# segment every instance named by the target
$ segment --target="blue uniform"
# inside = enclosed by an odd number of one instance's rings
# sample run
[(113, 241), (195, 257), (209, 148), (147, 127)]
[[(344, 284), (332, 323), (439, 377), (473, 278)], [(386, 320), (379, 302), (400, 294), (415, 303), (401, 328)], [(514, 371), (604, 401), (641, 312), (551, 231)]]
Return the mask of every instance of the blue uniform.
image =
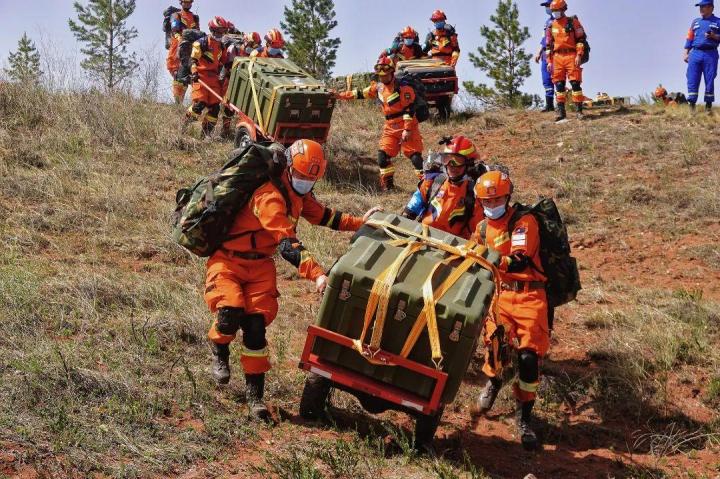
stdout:
[(718, 65), (718, 48), (720, 42), (707, 38), (706, 33), (711, 32), (715, 34), (720, 34), (720, 18), (713, 15), (707, 18), (698, 18), (693, 21), (689, 30), (685, 45), (685, 49), (690, 49), (687, 72), (688, 94), (688, 102), (692, 104), (698, 101), (700, 81), (703, 76), (705, 81), (705, 103), (710, 104), (714, 102), (714, 81), (717, 75)]
[(555, 88), (552, 79), (552, 73), (548, 69), (546, 50), (546, 34), (547, 30), (552, 24), (554, 18), (549, 17), (544, 27), (542, 39), (540, 43), (542, 47), (541, 60), (541, 64), (542, 78), (545, 91), (546, 100), (551, 101), (554, 97)]

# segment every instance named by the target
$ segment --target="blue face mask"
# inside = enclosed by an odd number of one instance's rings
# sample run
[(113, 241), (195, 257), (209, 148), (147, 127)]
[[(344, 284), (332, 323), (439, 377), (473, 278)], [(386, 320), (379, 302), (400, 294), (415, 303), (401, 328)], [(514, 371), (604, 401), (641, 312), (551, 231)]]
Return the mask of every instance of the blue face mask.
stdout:
[(250, 47), (246, 47), (245, 50), (246, 53), (249, 54), (253, 52), (254, 48)]
[(483, 206), (483, 210), (486, 217), (490, 219), (499, 219), (505, 214), (506, 210), (506, 205), (504, 204), (494, 208), (490, 208)]
[(545, 10), (547, 15), (552, 16), (552, 10), (548, 7), (546, 7)]
[(444, 28), (446, 24), (446, 22), (445, 21), (441, 21), (439, 22), (435, 22), (434, 24), (435, 28), (439, 30)]
[(268, 54), (270, 55), (277, 56), (281, 54), (282, 53), (282, 49), (278, 48), (268, 47)]
[(410, 38), (406, 38), (405, 40), (404, 38), (404, 44), (407, 46), (412, 46), (414, 42), (414, 39)]
[(300, 195), (304, 195), (311, 191), (315, 183), (314, 181), (308, 180), (304, 180), (293, 177), (291, 178), (292, 188)]

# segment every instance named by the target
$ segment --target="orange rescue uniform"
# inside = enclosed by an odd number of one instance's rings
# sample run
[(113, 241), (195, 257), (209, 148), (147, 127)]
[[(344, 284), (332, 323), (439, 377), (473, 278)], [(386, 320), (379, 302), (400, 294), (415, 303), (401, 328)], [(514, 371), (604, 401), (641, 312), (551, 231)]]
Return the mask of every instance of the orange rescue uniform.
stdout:
[[(497, 323), (487, 321), (484, 338), (487, 347), (483, 372), (490, 377), (495, 377), (496, 373), (490, 358), (490, 343), (498, 323), (507, 325), (510, 343), (518, 350), (526, 349), (535, 352), (540, 360), (547, 353), (550, 343), (548, 320), (548, 304), (545, 289), (546, 276), (530, 265), (520, 272), (508, 272), (508, 267), (511, 262), (510, 255), (521, 254), (528, 257), (538, 269), (542, 267), (539, 253), (540, 242), (538, 222), (533, 215), (527, 213), (517, 221), (512, 232), (508, 232), (509, 223), (514, 211), (510, 206), (505, 215), (497, 220), (488, 219), (479, 224), (471, 239), (482, 244), (482, 225), (486, 223), (485, 245), (499, 252), (502, 256), (499, 268), (502, 287), (498, 301), (498, 314)], [(527, 383), (518, 378), (513, 388), (515, 398), (525, 403), (534, 399), (539, 382)]]
[(460, 52), (459, 44), (457, 38), (454, 28), (446, 26), (447, 27), (440, 30), (436, 29), (427, 36), (428, 50), (430, 57), (442, 59), (445, 63), (454, 67), (457, 63), (459, 58)]
[[(554, 20), (546, 31), (546, 54), (552, 69), (552, 80), (554, 84), (567, 81), (582, 83), (582, 68), (575, 64), (576, 58), (584, 56), (584, 45), (580, 40), (585, 38), (586, 34), (582, 25), (577, 17), (562, 16), (564, 17)], [(574, 89), (572, 94), (574, 103), (582, 103), (584, 95), (581, 90)], [(557, 102), (562, 103), (566, 102), (565, 84), (561, 86), (563, 90), (557, 89)], [(572, 29), (570, 23), (570, 18), (572, 18)]]
[(434, 181), (434, 179), (423, 180), (418, 187), (418, 192), (426, 208), (420, 221), (427, 225), (466, 239), (475, 231), (477, 224), (483, 220), (484, 216), (482, 206), (476, 205), (473, 191), (474, 183), (471, 179), (467, 178), (458, 184), (452, 183), (448, 180), (444, 182), (433, 199), (429, 198)]
[[(246, 314), (262, 314), (267, 326), (275, 319), (278, 310), (276, 272), (273, 255), (283, 240), (297, 238), (296, 226), (301, 216), (314, 225), (320, 225), (343, 231), (356, 231), (362, 224), (362, 218), (344, 214), (324, 206), (310, 193), (300, 196), (293, 191), (285, 173), (281, 180), (287, 191), (290, 203), (289, 208), (283, 195), (277, 187), (269, 181), (255, 191), (247, 205), (239, 211), (228, 234), (228, 239), (217, 252), (212, 255), (207, 263), (206, 284), (204, 299), (212, 313), (223, 307), (243, 308)], [(246, 374), (261, 374), (271, 369), (267, 349), (259, 352), (243, 349), (241, 353), (241, 363)], [(313, 281), (324, 274), (324, 270), (307, 251), (300, 247), (299, 276)], [(211, 327), (208, 334), (209, 339), (218, 344), (229, 344), (236, 336), (222, 334), (216, 329), (217, 319)]]
[(177, 73), (180, 67), (180, 60), (178, 54), (178, 48), (182, 38), (182, 32), (186, 29), (199, 29), (199, 17), (188, 10), (182, 10), (171, 15), (171, 20), (172, 35), (166, 59), (166, 68), (173, 78), (173, 94), (176, 99), (181, 101), (185, 94), (186, 89), (186, 85), (176, 80)]
[[(386, 120), (379, 143), (379, 149), (384, 152), (389, 158), (393, 158), (402, 150), (403, 154), (408, 158), (416, 154), (420, 155), (424, 147), (422, 138), (413, 107), (415, 99), (415, 92), (412, 87), (405, 85), (399, 87), (395, 79), (391, 84), (386, 85), (381, 82), (373, 82), (363, 90), (358, 89), (340, 93), (338, 97), (345, 100), (360, 99), (379, 99), (382, 104), (383, 111)], [(393, 177), (395, 169), (391, 162), (388, 166), (380, 165), (380, 174), (381, 180), (388, 177)], [(409, 137), (405, 142), (401, 140), (403, 130), (408, 130)]]

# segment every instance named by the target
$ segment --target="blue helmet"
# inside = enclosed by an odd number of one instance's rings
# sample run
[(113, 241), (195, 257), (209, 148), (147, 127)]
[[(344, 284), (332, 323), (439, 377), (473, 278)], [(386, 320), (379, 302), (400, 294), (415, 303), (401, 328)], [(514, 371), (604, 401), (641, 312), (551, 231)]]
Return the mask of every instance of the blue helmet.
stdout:
[(541, 2), (540, 6), (549, 7), (549, 6), (551, 3), (551, 1), (546, 1), (542, 3)]
[(696, 7), (701, 6), (714, 6), (714, 1), (712, 0), (700, 0), (699, 2), (695, 4)]

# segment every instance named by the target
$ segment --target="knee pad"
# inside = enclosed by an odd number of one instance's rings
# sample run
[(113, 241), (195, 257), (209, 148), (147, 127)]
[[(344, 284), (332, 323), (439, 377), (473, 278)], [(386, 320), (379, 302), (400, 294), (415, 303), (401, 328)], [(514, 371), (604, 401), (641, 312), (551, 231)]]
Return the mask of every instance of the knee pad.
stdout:
[(241, 326), (243, 333), (243, 343), (247, 349), (255, 351), (261, 350), (265, 348), (267, 344), (265, 334), (266, 336), (266, 329), (264, 316), (261, 314), (252, 314), (245, 316), (241, 324)]
[(582, 90), (581, 86), (581, 82), (577, 81), (570, 81), (572, 90), (577, 92)]
[(380, 168), (386, 168), (391, 165), (391, 159), (383, 150), (379, 150), (378, 153), (378, 164)]
[(202, 113), (206, 107), (206, 104), (203, 102), (194, 102), (191, 107), (192, 111), (197, 115), (203, 114)]
[(244, 308), (224, 307), (219, 309), (217, 316), (216, 327), (218, 332), (224, 335), (235, 335), (240, 327), (241, 321), (245, 315)]
[(537, 353), (531, 350), (524, 349), (519, 352), (518, 367), (520, 380), (527, 383), (536, 383), (539, 379), (539, 362)]
[(410, 160), (416, 170), (423, 170), (424, 166), (423, 165), (423, 161), (422, 154), (420, 153), (415, 153), (410, 156)]
[(555, 87), (556, 91), (561, 92), (565, 92), (566, 88), (566, 82), (564, 81), (559, 81), (555, 83)]
[(210, 115), (217, 118), (219, 114), (221, 105), (219, 103), (208, 108), (208, 115)]

